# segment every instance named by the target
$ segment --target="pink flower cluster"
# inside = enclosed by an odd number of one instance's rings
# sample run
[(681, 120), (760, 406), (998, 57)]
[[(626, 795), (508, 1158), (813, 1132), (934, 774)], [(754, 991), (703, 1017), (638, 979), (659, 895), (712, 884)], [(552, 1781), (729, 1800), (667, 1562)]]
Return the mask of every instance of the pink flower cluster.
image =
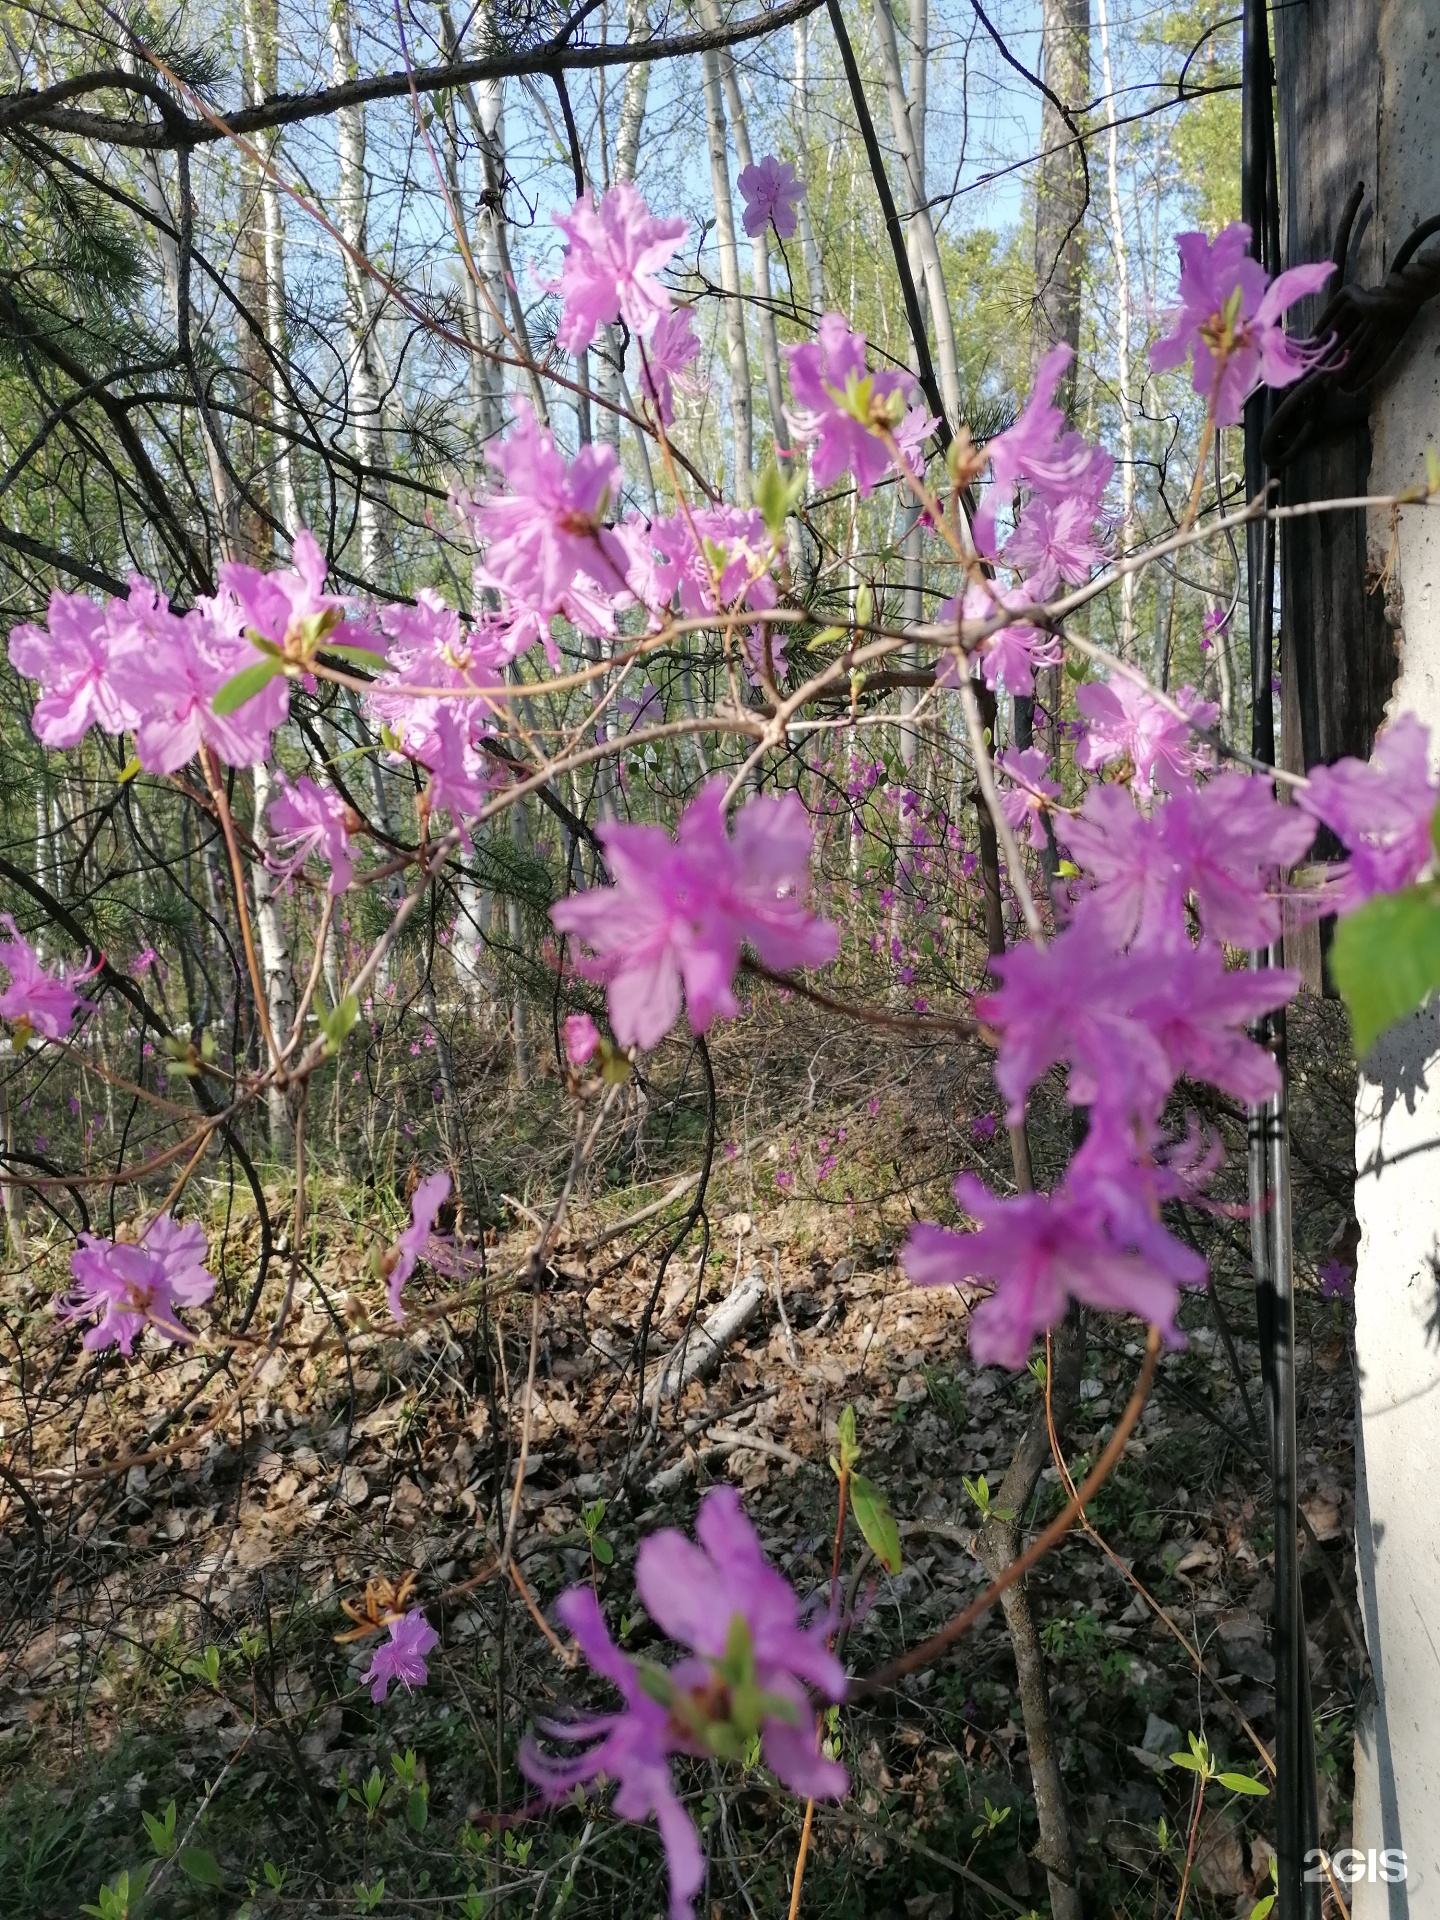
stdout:
[(786, 346), (794, 405), (786, 411), (789, 423), (800, 444), (814, 443), (810, 472), (816, 487), (828, 488), (849, 472), (863, 498), (869, 496), (895, 465), (879, 429), (887, 427), (902, 456), (918, 472), (922, 444), (937, 424), (914, 399), (918, 390), (914, 375), (899, 369), (871, 372), (867, 369), (865, 334), (851, 332), (844, 316), (832, 311), (821, 318), (816, 342)]
[(1151, 362), (1157, 371), (1168, 371), (1193, 358), (1193, 390), (1207, 402), (1219, 427), (1239, 423), (1247, 396), (1261, 384), (1277, 389), (1293, 383), (1311, 367), (1319, 350), (1303, 349), (1285, 336), (1280, 322), (1293, 302), (1320, 289), (1336, 269), (1330, 262), (1301, 265), (1281, 273), (1273, 282), (1250, 253), (1250, 227), (1236, 221), (1212, 239), (1196, 231), (1175, 237), (1180, 259), (1179, 306), (1172, 315), (1173, 330), (1151, 349)]
[(56, 1310), (66, 1321), (92, 1320), (96, 1322), (84, 1336), (83, 1346), (93, 1349), (117, 1345), (124, 1355), (131, 1356), (134, 1339), (149, 1324), (169, 1343), (188, 1343), (195, 1337), (178, 1319), (178, 1307), (200, 1305), (211, 1297), (217, 1280), (204, 1266), (207, 1250), (205, 1231), (197, 1222), (180, 1223), (163, 1213), (153, 1220), (139, 1243), (130, 1244), (83, 1233), (70, 1265), (74, 1286), (55, 1301)]
[(0, 925), (8, 931), (10, 938), (0, 942), (0, 967), (9, 977), (0, 995), (0, 1017), (11, 1025), (17, 1039), (31, 1032), (57, 1042), (68, 1035), (80, 1010), (91, 1006), (75, 992), (63, 971), (52, 973), (45, 970), (33, 946), (19, 933), (11, 914), (0, 914)]
[[(976, 1002), (976, 1013), (997, 1036), (996, 1080), (1015, 1124), (1040, 1077), (1063, 1065), (1070, 1102), (1087, 1110), (1087, 1137), (1055, 1192), (997, 1199), (969, 1175), (956, 1181), (955, 1198), (978, 1227), (964, 1235), (925, 1223), (913, 1229), (902, 1257), (909, 1278), (922, 1286), (978, 1282), (993, 1289), (971, 1316), (971, 1348), (978, 1362), (1020, 1366), (1035, 1337), (1057, 1321), (1071, 1299), (1144, 1317), (1175, 1342), (1179, 1287), (1204, 1280), (1204, 1263), (1163, 1228), (1162, 1204), (1201, 1193), (1215, 1154), (1200, 1141), (1166, 1142), (1162, 1122), (1166, 1102), (1183, 1079), (1207, 1082), (1244, 1105), (1263, 1103), (1279, 1085), (1274, 1059), (1245, 1029), (1292, 996), (1299, 978), (1289, 971), (1235, 969), (1225, 949), (1268, 947), (1291, 919), (1338, 904), (1343, 912), (1414, 881), (1435, 859), (1430, 827), (1440, 800), (1424, 726), (1404, 717), (1380, 735), (1371, 764), (1349, 760), (1314, 771), (1292, 806), (1278, 803), (1267, 782), (1232, 771), (1198, 782), (1206, 760), (1187, 741), (1187, 728), (1151, 695), (1118, 677), (1111, 687), (1080, 689), (1093, 730), (1076, 755), (1081, 767), (1130, 760), (1130, 786), (1093, 786), (1076, 816), (1058, 815), (1055, 832), (1084, 871), (1065, 924), (1050, 945), (1024, 944), (994, 962), (1002, 985)], [(1308, 851), (1318, 819), (1340, 835), (1350, 852), (1326, 888), (1286, 896), (1282, 878)], [(1017, 827), (1056, 796), (1039, 755), (1001, 755), (1000, 766), (1013, 782), (1003, 804)], [(1215, 717), (1185, 689), (1179, 702), (1198, 726)]]
[(979, 552), (995, 558), (997, 510), (1024, 485), (1029, 497), (1009, 543), (998, 558), (1026, 574), (1031, 600), (1045, 600), (1062, 580), (1079, 583), (1103, 557), (1092, 532), (1114, 464), (1111, 456), (1066, 427), (1064, 411), (1054, 401), (1055, 390), (1074, 353), (1064, 344), (1051, 349), (1039, 363), (1033, 392), (1015, 423), (984, 446), (993, 479), (976, 513), (973, 530)]
[(615, 884), (584, 891), (554, 905), (550, 917), (560, 931), (579, 935), (595, 956), (579, 963), (582, 972), (606, 985), (612, 1030), (622, 1046), (654, 1047), (676, 1022), (683, 995), (692, 1031), (703, 1034), (716, 1017), (733, 1017), (739, 1009), (732, 986), (742, 946), (748, 942), (765, 965), (781, 970), (825, 965), (838, 951), (838, 929), (805, 911), (812, 832), (798, 794), (750, 800), (735, 816), (733, 832), (727, 832), (724, 805), (725, 780), (710, 780), (683, 814), (674, 842), (660, 827), (609, 822), (597, 829)]
[(844, 1670), (826, 1647), (824, 1623), (802, 1626), (799, 1601), (788, 1581), (769, 1563), (732, 1487), (715, 1487), (703, 1497), (696, 1516), (696, 1543), (673, 1529), (650, 1535), (640, 1545), (636, 1568), (636, 1590), (648, 1614), (668, 1637), (690, 1653), (669, 1669), (635, 1661), (614, 1644), (592, 1588), (572, 1587), (557, 1602), (556, 1611), (593, 1669), (620, 1692), (622, 1709), (575, 1723), (539, 1722), (548, 1737), (591, 1744), (569, 1760), (552, 1759), (529, 1740), (521, 1751), (520, 1767), (552, 1803), (600, 1776), (616, 1782), (614, 1811), (633, 1822), (655, 1816), (665, 1848), (670, 1876), (670, 1920), (693, 1920), (693, 1900), (704, 1880), (704, 1860), (697, 1833), (674, 1787), (672, 1755), (738, 1759), (758, 1734), (766, 1764), (782, 1783), (801, 1798), (836, 1798), (848, 1791), (848, 1773), (820, 1751), (812, 1694), (833, 1702), (845, 1697)]

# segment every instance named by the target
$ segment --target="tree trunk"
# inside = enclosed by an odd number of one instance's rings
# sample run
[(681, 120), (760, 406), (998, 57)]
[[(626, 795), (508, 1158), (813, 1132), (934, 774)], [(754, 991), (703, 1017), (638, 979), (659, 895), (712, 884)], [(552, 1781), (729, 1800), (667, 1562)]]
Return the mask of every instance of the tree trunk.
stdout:
[[(252, 865), (256, 929), (259, 942), (262, 977), (271, 1029), (277, 1046), (284, 1046), (294, 1025), (297, 1006), (296, 981), (281, 911), (279, 890), (274, 876), (261, 859)], [(288, 1151), (294, 1135), (285, 1090), (272, 1084), (265, 1091), (272, 1151), (278, 1159)], [(262, 856), (269, 846), (268, 808), (275, 791), (271, 768), (263, 762), (254, 767), (254, 820), (252, 836)]]
[(716, 206), (716, 234), (724, 307), (730, 378), (730, 403), (734, 442), (734, 492), (739, 505), (750, 506), (753, 493), (753, 454), (750, 376), (726, 138), (726, 127), (717, 56), (711, 51), (701, 55), (709, 159)]
[[(752, 239), (752, 273), (758, 305), (758, 325), (767, 397), (769, 403), (775, 452), (783, 471), (789, 472), (788, 432), (783, 411), (783, 393), (777, 329), (771, 301), (768, 230), (764, 228)], [(717, 57), (737, 158), (742, 171), (753, 163), (747, 121), (732, 54), (724, 49)], [(704, 24), (718, 28), (720, 22), (715, 0), (705, 0), (701, 11)]]
[(923, 134), (924, 106), (919, 103), (919, 125), (911, 118), (911, 104), (906, 98), (894, 22), (887, 0), (874, 0), (874, 12), (893, 130), (905, 173), (908, 205), (908, 242), (920, 263), (935, 343), (935, 361), (943, 404), (952, 428), (959, 424), (960, 400), (957, 357), (949, 297), (925, 188), (923, 149), (915, 136)]
[[(1075, 1883), (1076, 1867), (1051, 1716), (1044, 1655), (1026, 1583), (1022, 1580), (1005, 1592), (1001, 1602), (1013, 1649), (1039, 1832), (1034, 1856), (1046, 1870), (1053, 1920), (1080, 1920), (1081, 1908)], [(1043, 1402), (1037, 1409), (993, 1499), (994, 1508), (1013, 1517), (988, 1520), (979, 1537), (979, 1553), (992, 1579), (999, 1577), (1021, 1550), (1021, 1521), (1051, 1454), (1046, 1409)], [(1063, 1434), (1078, 1399), (1084, 1352), (1084, 1334), (1077, 1310), (1061, 1324), (1051, 1342), (1052, 1374), (1050, 1401), (1057, 1437)]]
[(809, 303), (817, 317), (827, 307), (823, 271), (817, 244), (808, 188), (811, 184), (808, 82), (808, 19), (802, 17), (792, 29), (793, 50), (792, 116), (801, 178), (808, 191), (797, 205), (798, 228), (805, 268)]
[[(1084, 262), (1083, 229), (1086, 201), (1086, 176), (1081, 152), (1063, 115), (1047, 97), (1041, 111), (1041, 160), (1037, 170), (1034, 262), (1036, 291), (1032, 320), (1032, 366), (1056, 343), (1078, 346)], [(1090, 0), (1042, 0), (1042, 73), (1047, 86), (1077, 120), (1090, 93)], [(1057, 393), (1067, 411), (1073, 399), (1073, 366)]]
[[(377, 592), (384, 584), (388, 555), (379, 496), (379, 472), (384, 455), (375, 329), (378, 317), (370, 279), (353, 256), (367, 254), (367, 204), (364, 111), (359, 105), (339, 109), (335, 115), (338, 171), (337, 224), (344, 239), (345, 320), (350, 391), (350, 424), (355, 454), (363, 469), (357, 484), (362, 573)], [(348, 0), (332, 0), (329, 24), (333, 85), (343, 85), (356, 78)]]
[[(1118, 104), (1114, 86), (1107, 0), (1096, 0), (1106, 112), (1110, 124), (1107, 135), (1106, 166), (1111, 248), (1116, 270), (1116, 379), (1119, 416), (1121, 500), (1120, 549), (1123, 554), (1133, 546), (1136, 485), (1134, 419), (1130, 343), (1130, 287), (1129, 254), (1119, 187)], [(1121, 613), (1119, 643), (1120, 657), (1133, 664), (1136, 658), (1134, 606), (1139, 575), (1127, 571), (1120, 583)]]
[[(1434, 1641), (1435, 1568), (1440, 1559), (1440, 1506), (1433, 1493), (1433, 1462), (1440, 1438), (1435, 1327), (1440, 1178), (1440, 1011), (1433, 1006), (1393, 1028), (1367, 1057), (1357, 1090), (1357, 1211), (1361, 1232), (1355, 1302), (1358, 1381), (1357, 1546), (1366, 1635), (1373, 1664), (1375, 1697), (1357, 1732), (1354, 1846), (1404, 1849), (1408, 1884), (1355, 1883), (1356, 1917), (1430, 1912), (1440, 1877), (1440, 1668)], [(1391, 0), (1355, 19), (1343, 5), (1313, 0), (1311, 26), (1319, 59), (1351, 49), (1350, 89), (1330, 96), (1329, 111), (1339, 127), (1378, 132), (1373, 260), (1388, 263), (1413, 227), (1440, 209), (1440, 93), (1434, 81), (1435, 13), (1426, 0)], [(1389, 713), (1415, 712), (1433, 731), (1440, 727), (1440, 537), (1425, 507), (1373, 514), (1369, 529), (1369, 565), (1386, 570), (1386, 615), (1395, 630), (1401, 665)], [(1440, 431), (1440, 305), (1423, 309), (1371, 392), (1369, 489), (1388, 492), (1424, 480), (1426, 453)], [(1355, 701), (1330, 717), (1340, 742), (1355, 752), (1372, 712), (1362, 656)], [(1350, 625), (1343, 630), (1354, 655), (1363, 643), (1356, 605), (1365, 577), (1352, 571)], [(1304, 100), (1296, 100), (1302, 122), (1311, 118)]]

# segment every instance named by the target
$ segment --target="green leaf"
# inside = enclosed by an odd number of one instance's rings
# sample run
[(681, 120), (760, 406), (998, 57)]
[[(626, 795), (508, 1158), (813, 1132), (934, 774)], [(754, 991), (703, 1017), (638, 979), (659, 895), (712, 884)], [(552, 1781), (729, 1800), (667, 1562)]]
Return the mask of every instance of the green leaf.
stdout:
[(225, 1883), (224, 1873), (213, 1853), (203, 1848), (189, 1847), (182, 1850), (179, 1855), (179, 1864), (188, 1877), (198, 1884), (221, 1889)]
[(755, 500), (761, 511), (767, 531), (773, 543), (778, 546), (783, 542), (786, 521), (797, 503), (803, 490), (803, 479), (786, 480), (773, 460), (767, 464), (756, 485)]
[(812, 644), (818, 647), (829, 646), (846, 638), (848, 629), (844, 627), (831, 625), (822, 629), (816, 634)]
[(167, 1858), (175, 1849), (175, 1830), (177, 1814), (176, 1802), (172, 1799), (161, 1816), (154, 1815), (142, 1809), (142, 1820), (156, 1855), (161, 1858)]
[(849, 1484), (851, 1502), (857, 1522), (866, 1541), (882, 1566), (892, 1575), (899, 1572), (902, 1564), (901, 1545), (897, 1527), (885, 1493), (862, 1474), (852, 1473)]
[(613, 1563), (614, 1553), (612, 1544), (604, 1536), (596, 1534), (592, 1539), (591, 1547), (595, 1560), (602, 1566), (609, 1566)]
[(1256, 1797), (1267, 1797), (1269, 1791), (1268, 1787), (1260, 1781), (1242, 1774), (1227, 1772), (1217, 1776), (1220, 1785), (1233, 1792)]
[(126, 764), (117, 777), (117, 784), (125, 785), (132, 780), (143, 770), (141, 760), (137, 757), (132, 757)]
[(236, 711), (261, 692), (270, 681), (284, 670), (279, 660), (265, 658), (242, 670), (225, 683), (216, 693), (212, 701), (212, 709), (217, 715), (224, 716)]
[(323, 653), (327, 656), (333, 655), (344, 660), (374, 669), (382, 667), (385, 659), (376, 649), (332, 643), (325, 643), (322, 647)]
[(317, 1019), (325, 1036), (327, 1057), (338, 1053), (346, 1037), (357, 1021), (359, 1013), (358, 997), (353, 993), (346, 995), (336, 1007), (328, 1009), (322, 1006), (317, 1007)]
[(1169, 1756), (1170, 1762), (1174, 1765), (1188, 1771), (1199, 1773), (1204, 1773), (1206, 1769), (1203, 1760), (1192, 1754), (1174, 1753)]
[(1440, 894), (1434, 884), (1423, 883), (1394, 894), (1380, 895), (1338, 922), (1331, 952), (1331, 974), (1347, 1006), (1357, 1055), (1363, 1057), (1380, 1033), (1423, 1004), (1440, 984)]
[(1250, 1920), (1267, 1920), (1275, 1904), (1276, 1895), (1272, 1893), (1265, 1896), (1257, 1902), (1251, 1911)]
[(848, 1473), (859, 1459), (861, 1450), (858, 1444), (856, 1415), (853, 1405), (847, 1404), (842, 1410), (837, 1426), (837, 1439), (840, 1455), (840, 1470)]
[(874, 592), (869, 583), (862, 581), (856, 589), (854, 601), (854, 617), (857, 625), (868, 627), (874, 620), (875, 608)]
[(416, 1788), (409, 1793), (406, 1806), (406, 1821), (411, 1830), (417, 1834), (424, 1831), (428, 1822), (428, 1797), (422, 1789)]

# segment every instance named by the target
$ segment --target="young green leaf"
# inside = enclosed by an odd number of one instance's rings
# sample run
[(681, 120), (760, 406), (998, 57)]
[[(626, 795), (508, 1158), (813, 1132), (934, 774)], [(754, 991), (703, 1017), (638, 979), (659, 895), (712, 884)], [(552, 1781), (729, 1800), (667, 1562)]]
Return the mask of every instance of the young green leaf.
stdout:
[(1206, 1767), (1203, 1758), (1193, 1754), (1173, 1753), (1168, 1757), (1172, 1764), (1185, 1770), (1200, 1773), (1206, 1772)]
[(1357, 1055), (1362, 1057), (1383, 1031), (1423, 1004), (1440, 984), (1440, 894), (1434, 884), (1423, 883), (1394, 894), (1380, 895), (1338, 922), (1331, 951), (1331, 974), (1347, 1006)]
[(246, 667), (222, 685), (213, 697), (212, 710), (220, 717), (236, 711), (261, 692), (270, 681), (284, 670), (279, 660), (266, 658)]
[(803, 491), (803, 478), (786, 481), (773, 459), (766, 465), (756, 485), (755, 500), (762, 513), (767, 532), (775, 545), (779, 546), (784, 538), (786, 521), (794, 509)]
[(181, 1850), (179, 1857), (179, 1865), (188, 1877), (196, 1883), (214, 1888), (222, 1888), (225, 1884), (224, 1873), (214, 1855), (206, 1848), (188, 1847)]
[(1227, 1772), (1217, 1775), (1218, 1783), (1229, 1791), (1255, 1797), (1266, 1797), (1270, 1789), (1260, 1781), (1239, 1773)]
[(882, 1566), (892, 1575), (899, 1572), (902, 1564), (901, 1545), (897, 1527), (885, 1493), (861, 1473), (851, 1473), (849, 1481), (850, 1499), (856, 1520), (867, 1543)]
[(345, 996), (336, 1007), (328, 1009), (323, 1006), (317, 1007), (317, 1018), (325, 1037), (325, 1051), (327, 1056), (333, 1056), (339, 1052), (347, 1035), (358, 1019), (359, 1011), (358, 998), (353, 992)]

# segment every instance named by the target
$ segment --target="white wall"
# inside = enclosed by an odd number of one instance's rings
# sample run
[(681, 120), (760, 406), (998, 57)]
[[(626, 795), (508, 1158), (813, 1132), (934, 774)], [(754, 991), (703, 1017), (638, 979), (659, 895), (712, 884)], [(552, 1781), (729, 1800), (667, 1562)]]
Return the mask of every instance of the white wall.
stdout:
[[(1357, 1098), (1357, 1211), (1362, 1231), (1356, 1292), (1356, 1337), (1360, 1402), (1359, 1556), (1365, 1630), (1375, 1668), (1377, 1698), (1357, 1741), (1356, 1848), (1403, 1847), (1409, 1876), (1403, 1884), (1358, 1882), (1352, 1902), (1356, 1920), (1440, 1914), (1440, 1099), (1440, 1015), (1433, 1007), (1402, 1024), (1379, 1042), (1360, 1079)], [(1414, 225), (1440, 211), (1440, 6), (1433, 0), (1389, 0), (1378, 9), (1381, 59), (1380, 168), (1381, 255), (1387, 262)], [(1440, 738), (1440, 508), (1416, 507), (1400, 513), (1389, 604), (1401, 651), (1400, 675), (1389, 712), (1415, 711)], [(1426, 446), (1440, 447), (1440, 303), (1433, 303), (1417, 321), (1374, 396), (1372, 492), (1392, 491), (1424, 479)], [(1390, 515), (1371, 515), (1371, 559), (1381, 565), (1392, 552)]]

